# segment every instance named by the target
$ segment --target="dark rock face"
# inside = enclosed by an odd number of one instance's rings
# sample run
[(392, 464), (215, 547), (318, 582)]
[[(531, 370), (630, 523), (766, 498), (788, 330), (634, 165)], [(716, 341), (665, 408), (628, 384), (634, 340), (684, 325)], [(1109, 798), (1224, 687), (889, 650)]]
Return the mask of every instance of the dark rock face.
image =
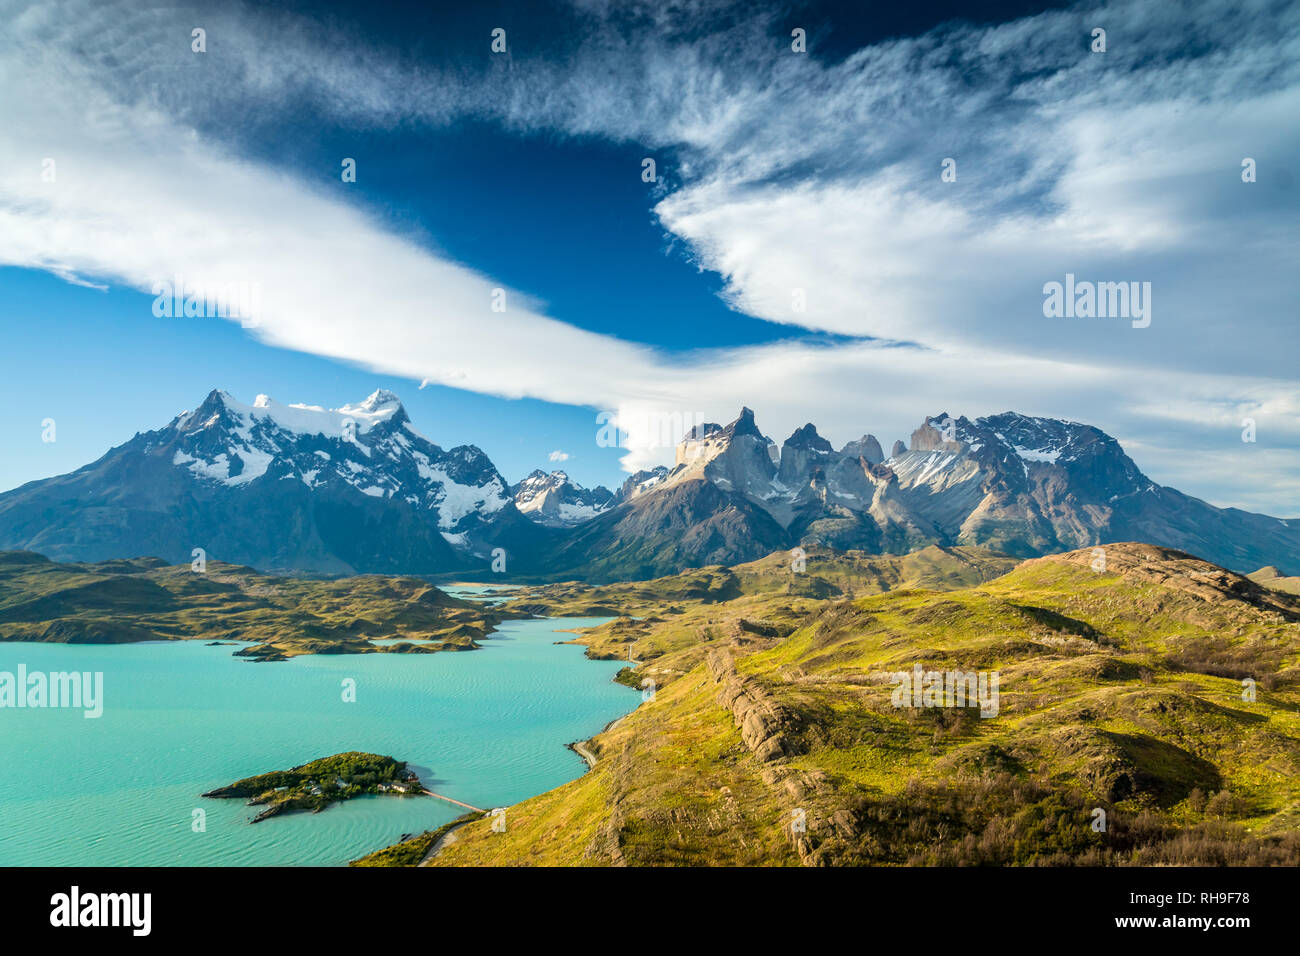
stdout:
[(782, 446), (777, 477), (783, 484), (803, 481), (811, 477), (829, 458), (834, 453), (831, 444), (819, 435), (814, 425), (809, 423), (794, 432)]
[(759, 506), (706, 480), (694, 479), (646, 494), (574, 530), (554, 554), (555, 569), (576, 569), (592, 580), (643, 579), (664, 575), (683, 568), (756, 559), (784, 546), (788, 536), (778, 523)]
[(760, 439), (767, 440), (757, 428), (753, 411), (747, 407), (742, 407), (738, 418), (723, 429), (722, 434), (724, 438), (733, 439), (742, 435), (746, 435)]
[(614, 496), (613, 503), (619, 504), (652, 489), (666, 478), (670, 470), (665, 466), (658, 466), (652, 469), (639, 470), (626, 479)]

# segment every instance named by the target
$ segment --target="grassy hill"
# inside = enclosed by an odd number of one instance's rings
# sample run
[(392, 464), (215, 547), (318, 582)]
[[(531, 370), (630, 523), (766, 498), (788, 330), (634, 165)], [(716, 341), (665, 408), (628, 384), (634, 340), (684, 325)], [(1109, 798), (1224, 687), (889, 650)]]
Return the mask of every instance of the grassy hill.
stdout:
[(1300, 577), (1293, 576), (1289, 577), (1282, 575), (1275, 566), (1267, 566), (1247, 576), (1254, 582), (1270, 589), (1282, 591), (1287, 593), (1300, 595)]
[[(565, 591), (566, 601), (606, 601), (646, 616), (626, 624), (639, 661), (628, 682), (655, 681), (653, 698), (587, 744), (597, 763), (583, 778), (507, 809), (506, 832), (492, 832), (489, 820), (467, 823), (431, 865), (628, 865), (1183, 864), (1300, 864), (1300, 600), (1177, 552), (1143, 545), (1107, 545), (1106, 571), (1093, 571), (1091, 549), (1027, 561), (1003, 576), (947, 590), (909, 586), (925, 557), (897, 569), (892, 590), (852, 567), (813, 569), (840, 593), (814, 600), (773, 587), (764, 561), (637, 585), (647, 593), (609, 588)], [(894, 706), (892, 674), (919, 665), (925, 670), (998, 673), (999, 705), (995, 718), (970, 708)], [(654, 593), (668, 599), (675, 612), (639, 605)], [(615, 638), (613, 627), (591, 639), (598, 651)], [(931, 584), (954, 581), (941, 570)], [(1253, 701), (1241, 682), (1255, 681)]]
[[(238, 653), (260, 660), (278, 660), (304, 653), (424, 652), (470, 649), (508, 613), (453, 598), (422, 580), (408, 577), (364, 576), (328, 581), (269, 576), (245, 567), (209, 562), (205, 573), (195, 573), (189, 565), (171, 566), (158, 559), (119, 560), (90, 564), (58, 563), (31, 552), (0, 552), (0, 641), (38, 641), (62, 643), (127, 643), (139, 641), (192, 639), (257, 642)], [(370, 638), (395, 638), (428, 643), (371, 644)]]
[(637, 661), (652, 661), (677, 651), (696, 662), (703, 659), (704, 645), (726, 634), (743, 641), (746, 634), (788, 633), (808, 614), (830, 600), (844, 600), (900, 588), (926, 587), (942, 589), (980, 583), (1007, 572), (1019, 562), (1013, 558), (980, 548), (930, 546), (909, 555), (897, 556), (816, 548), (807, 549), (802, 571), (794, 572), (790, 552), (777, 552), (759, 560), (730, 567), (715, 565), (648, 581), (592, 586), (574, 582), (522, 588), (503, 606), (506, 610), (556, 616), (618, 616), (615, 621), (574, 638), (596, 659), (626, 659), (630, 653)]

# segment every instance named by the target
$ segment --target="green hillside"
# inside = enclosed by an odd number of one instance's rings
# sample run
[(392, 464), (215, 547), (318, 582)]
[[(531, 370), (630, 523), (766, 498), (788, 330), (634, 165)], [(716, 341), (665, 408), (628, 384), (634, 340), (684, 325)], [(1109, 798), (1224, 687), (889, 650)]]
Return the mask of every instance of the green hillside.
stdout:
[[(784, 593), (674, 599), (679, 613), (648, 614), (632, 647), (646, 649), (628, 682), (655, 681), (653, 699), (588, 743), (596, 766), (581, 779), (507, 809), (507, 831), (492, 832), (489, 821), (470, 822), (432, 859), (432, 865), (628, 865), (1185, 864), (1300, 864), (1300, 601), (1178, 552), (1142, 545), (1108, 545), (1106, 572), (1093, 571), (1091, 549), (1025, 562), (1000, 578), (947, 591), (910, 587), (869, 595), (870, 583), (851, 588), (860, 596), (809, 601)], [(894, 706), (892, 672), (923, 670), (998, 673), (998, 715), (984, 718), (973, 708)], [(707, 594), (727, 576), (711, 568), (698, 582)], [(841, 590), (860, 581), (852, 574), (828, 580)], [(690, 619), (691, 642), (676, 621)], [(804, 833), (790, 826), (802, 810)], [(588, 595), (612, 601), (609, 588)], [(1251, 701), (1242, 681), (1255, 681)]]
[(647, 581), (593, 586), (573, 582), (523, 588), (502, 608), (512, 611), (557, 616), (618, 616), (614, 622), (585, 632), (574, 640), (587, 646), (589, 656), (600, 659), (627, 659), (650, 662), (673, 652), (686, 652), (686, 660), (701, 661), (706, 643), (729, 633), (743, 641), (746, 634), (793, 630), (804, 616), (831, 600), (843, 600), (899, 588), (927, 587), (939, 589), (977, 584), (1005, 573), (1018, 563), (1016, 559), (980, 548), (930, 546), (911, 554), (898, 556), (815, 548), (806, 549), (801, 572), (793, 571), (791, 553), (783, 551), (732, 568), (716, 565)]

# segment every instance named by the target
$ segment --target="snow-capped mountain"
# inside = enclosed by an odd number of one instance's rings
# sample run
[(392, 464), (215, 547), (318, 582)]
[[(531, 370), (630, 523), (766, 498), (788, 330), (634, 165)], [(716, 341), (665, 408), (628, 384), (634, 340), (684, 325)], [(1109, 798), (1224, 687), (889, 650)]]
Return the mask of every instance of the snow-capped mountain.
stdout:
[(867, 435), (836, 450), (810, 423), (798, 429), (779, 446), (758, 429), (752, 411), (745, 407), (731, 425), (698, 425), (678, 444), (674, 468), (656, 476), (636, 496), (622, 495), (617, 507), (579, 529), (562, 546), (557, 562), (606, 577), (644, 576), (702, 564), (751, 560), (777, 548), (816, 544), (898, 554), (926, 545), (981, 545), (1026, 557), (1131, 539), (1180, 549), (1242, 572), (1278, 562), (1300, 569), (1300, 530), (1279, 519), (1214, 506), (1158, 485), (1145, 476), (1112, 437), (1089, 425), (1008, 413), (972, 420), (941, 415), (926, 418), (907, 444), (897, 441), (886, 459), (875, 436)]
[(187, 562), (196, 546), (215, 558), (269, 569), (322, 572), (391, 571), (427, 572), (457, 568), (503, 544), (532, 546), (540, 532), (516, 510), (508, 484), (482, 450), (470, 445), (444, 450), (417, 432), (397, 396), (381, 389), (361, 402), (336, 409), (280, 404), (263, 395), (248, 406), (224, 391), (213, 391), (196, 410), (179, 415), (161, 429), (141, 434), (75, 473), (31, 484), (0, 496), (0, 547), (27, 547), (55, 558), (84, 560), (150, 554)]
[(804, 544), (898, 554), (928, 545), (982, 545), (1026, 557), (1119, 541), (1140, 541), (1179, 549), (1244, 573), (1268, 564), (1300, 574), (1300, 524), (1211, 505), (1150, 481), (1113, 438), (1090, 425), (1007, 413), (973, 420), (932, 415), (885, 457), (880, 442), (869, 433), (836, 449), (809, 422), (779, 445), (761, 432), (747, 407), (729, 425), (698, 425), (678, 444), (675, 464), (632, 474), (617, 492), (581, 488), (563, 472), (534, 472), (512, 487), (479, 448), (469, 445), (445, 450), (417, 432), (396, 396), (383, 390), (338, 409), (279, 404), (262, 395), (249, 405), (216, 390), (196, 409), (127, 442), (72, 473), (0, 493), (0, 549), (27, 548), (64, 561), (152, 555), (187, 563), (197, 547), (211, 558), (273, 570), (339, 574), (357, 572), (431, 573), (485, 568), (495, 548), (505, 549), (508, 573), (546, 572), (593, 579), (642, 578), (714, 563), (735, 563)]
[(566, 472), (557, 470), (549, 473), (539, 470), (535, 470), (509, 490), (519, 511), (541, 524), (557, 527), (571, 527), (594, 518), (612, 506), (615, 495), (603, 486), (587, 489), (571, 479)]
[(299, 480), (311, 489), (340, 483), (375, 498), (398, 498), (437, 515), (437, 526), (448, 540), (460, 539), (511, 502), (508, 485), (485, 454), (475, 446), (461, 446), (445, 452), (416, 431), (396, 394), (380, 389), (361, 402), (332, 410), (302, 405), (282, 405), (261, 394), (251, 406), (240, 403), (225, 391), (213, 392), (197, 411), (176, 418), (151, 447), (174, 446), (172, 464), (185, 467), (196, 476), (234, 487), (262, 478)]

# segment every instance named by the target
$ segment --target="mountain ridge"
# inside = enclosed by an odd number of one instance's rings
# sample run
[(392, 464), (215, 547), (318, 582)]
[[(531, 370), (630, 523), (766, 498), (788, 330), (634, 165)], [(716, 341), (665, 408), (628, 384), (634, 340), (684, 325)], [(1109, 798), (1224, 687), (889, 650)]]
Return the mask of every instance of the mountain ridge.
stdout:
[[(678, 446), (675, 466), (636, 499), (625, 501), (602, 520), (612, 533), (606, 541), (585, 530), (586, 554), (575, 554), (573, 539), (562, 544), (569, 567), (605, 566), (605, 573), (641, 573), (630, 564), (610, 569), (604, 555), (626, 544), (627, 529), (659, 539), (662, 552), (680, 551), (685, 542), (655, 499), (676, 488), (680, 507), (702, 480), (721, 493), (717, 508), (755, 506), (782, 530), (763, 539), (764, 546), (804, 547), (816, 545), (898, 554), (931, 544), (983, 546), (1024, 558), (1133, 539), (1179, 549), (1244, 573), (1270, 563), (1300, 569), (1300, 528), (1278, 518), (1215, 506), (1155, 483), (1140, 470), (1115, 439), (1091, 425), (1008, 412), (976, 419), (927, 416), (905, 445), (896, 442), (891, 456), (873, 462), (878, 444), (870, 434), (836, 452), (811, 423), (798, 429), (779, 447), (758, 429), (752, 411), (745, 407), (730, 426), (705, 425), (689, 433)], [(748, 560), (755, 556), (736, 540), (730, 560)], [(654, 573), (672, 571), (671, 561), (659, 561)], [(747, 512), (746, 525), (762, 521)], [(713, 542), (708, 552), (716, 559), (719, 549)]]
[(497, 572), (607, 580), (654, 577), (704, 565), (752, 561), (776, 550), (817, 547), (901, 555), (929, 545), (985, 547), (1023, 559), (1126, 539), (1173, 547), (1244, 573), (1272, 564), (1284, 575), (1300, 572), (1300, 523), (1208, 504), (1148, 479), (1114, 438), (1092, 425), (1007, 412), (975, 419), (927, 415), (906, 443), (895, 442), (888, 457), (871, 433), (836, 449), (809, 421), (779, 445), (760, 430), (754, 412), (745, 406), (731, 423), (696, 425), (677, 444), (674, 464), (637, 472), (615, 491), (582, 488), (563, 471), (536, 471), (511, 485), (475, 444), (444, 449), (418, 432), (397, 395), (384, 389), (339, 409), (280, 404), (262, 394), (246, 405), (221, 389), (158, 429), (141, 433), (78, 470), (0, 494), (0, 548), (35, 550), (58, 560), (94, 560), (155, 555), (180, 563), (200, 549), (216, 558), (267, 570), (329, 575), (363, 572), (432, 574)]

